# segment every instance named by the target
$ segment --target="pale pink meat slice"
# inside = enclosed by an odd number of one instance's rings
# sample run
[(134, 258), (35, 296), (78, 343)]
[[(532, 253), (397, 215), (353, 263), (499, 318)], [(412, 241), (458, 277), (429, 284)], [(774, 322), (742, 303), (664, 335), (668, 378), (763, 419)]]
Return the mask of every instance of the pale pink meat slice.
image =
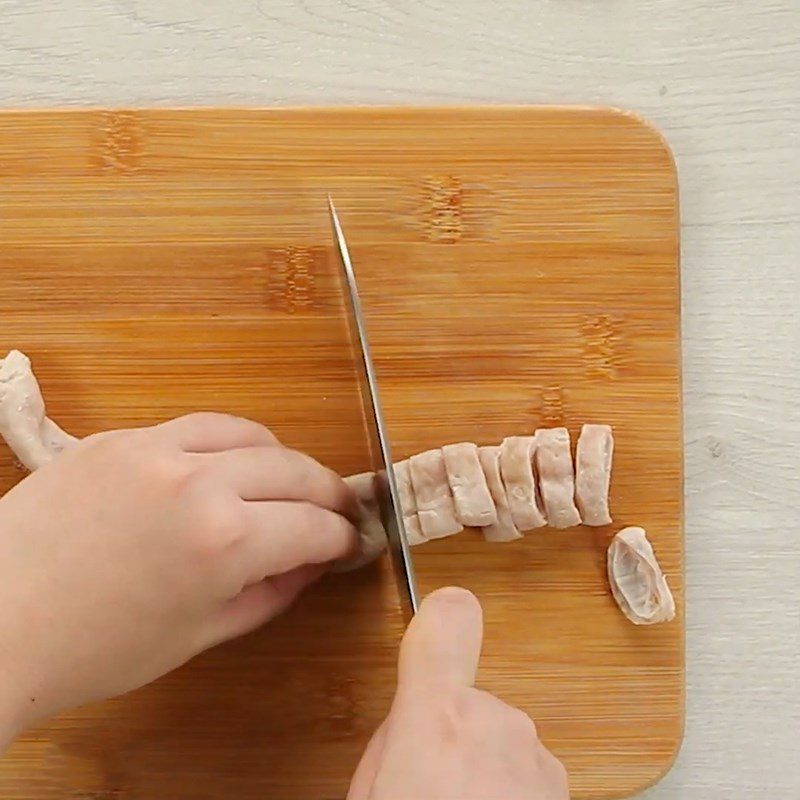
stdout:
[(416, 500), (418, 516), (423, 536), (427, 539), (443, 538), (462, 531), (464, 526), (457, 519), (454, 501), (447, 477), (442, 449), (434, 449), (412, 456), (409, 460), (411, 482)]
[(465, 442), (447, 445), (442, 448), (447, 476), (453, 495), (457, 518), (464, 526), (483, 527), (496, 524), (498, 520), (494, 503), (479, 459), (478, 448), (474, 443)]
[(612, 594), (623, 614), (633, 623), (639, 625), (650, 625), (673, 620), (676, 613), (675, 601), (666, 579), (644, 530), (638, 527), (628, 527), (617, 533), (608, 549), (607, 558), (608, 576)]
[(388, 542), (386, 532), (382, 524), (375, 477), (375, 473), (368, 472), (345, 477), (345, 481), (353, 490), (356, 496), (360, 513), (359, 532), (359, 549), (357, 553), (336, 563), (331, 570), (337, 572), (349, 571), (362, 567), (378, 558), (386, 550)]
[(580, 525), (581, 518), (574, 500), (575, 484), (569, 432), (563, 427), (547, 429), (538, 429), (535, 434), (536, 444), (534, 455), (539, 488), (548, 523), (552, 527), (562, 529)]
[(482, 528), (482, 532), (486, 541), (502, 542), (520, 539), (522, 535), (514, 523), (500, 471), (500, 447), (494, 446), (479, 447), (479, 460), (484, 473), (489, 491), (496, 508), (497, 522)]
[(505, 438), (500, 447), (500, 472), (505, 489), (512, 518), (516, 527), (522, 532), (545, 526), (546, 520), (540, 502), (534, 467), (534, 452), (536, 445), (535, 436), (513, 436)]
[(602, 526), (612, 523), (612, 518), (609, 509), (609, 494), (614, 443), (612, 429), (610, 425), (584, 424), (578, 440), (576, 454), (575, 498), (584, 524), (591, 526)]
[(423, 536), (418, 514), (416, 500), (411, 480), (409, 460), (405, 460), (393, 465), (395, 480), (397, 485), (402, 511), (403, 521), (408, 543), (413, 546), (424, 543), (427, 539)]

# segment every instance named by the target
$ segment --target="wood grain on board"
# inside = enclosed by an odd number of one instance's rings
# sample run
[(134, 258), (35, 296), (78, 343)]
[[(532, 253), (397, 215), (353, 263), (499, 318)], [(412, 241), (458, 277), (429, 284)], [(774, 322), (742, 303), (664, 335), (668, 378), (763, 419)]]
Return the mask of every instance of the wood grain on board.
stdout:
[[(0, 115), (0, 349), (20, 348), (32, 357), (52, 416), (77, 436), (106, 428), (147, 424), (203, 408), (250, 416), (271, 426), (282, 440), (346, 474), (365, 467), (357, 394), (342, 313), (325, 193), (335, 197), (360, 279), (395, 457), (452, 441), (490, 443), (546, 425), (610, 422), (618, 440), (611, 501), (616, 524), (606, 529), (544, 530), (511, 544), (487, 544), (473, 531), (413, 550), (423, 590), (455, 582), (473, 589), (484, 604), (487, 634), (479, 684), (532, 714), (546, 743), (566, 762), (575, 798), (618, 798), (654, 782), (669, 766), (679, 745), (683, 722), (683, 570), (677, 193), (673, 161), (661, 137), (635, 117), (607, 109), (538, 108), (23, 112)], [(0, 763), (0, 795), (25, 800), (283, 798), (319, 800), (341, 797), (362, 749), (390, 703), (401, 623), (389, 571), (384, 563), (363, 573), (327, 578), (287, 615), (256, 634), (207, 653), (153, 685), (108, 703), (72, 712), (24, 736)], [(646, 527), (678, 601), (678, 620), (651, 628), (635, 628), (616, 610), (605, 581), (605, 548), (616, 529), (631, 523)], [(22, 477), (6, 449), (0, 451), (0, 489), (5, 490)]]

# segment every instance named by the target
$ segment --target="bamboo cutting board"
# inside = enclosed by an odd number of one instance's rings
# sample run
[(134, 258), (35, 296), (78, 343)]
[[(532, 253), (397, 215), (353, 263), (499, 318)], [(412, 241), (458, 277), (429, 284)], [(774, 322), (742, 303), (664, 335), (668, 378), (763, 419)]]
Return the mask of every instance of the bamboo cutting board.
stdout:
[[(112, 427), (148, 424), (198, 409), (222, 410), (264, 421), (284, 440), (345, 474), (361, 470), (365, 457), (325, 201), (328, 190), (337, 202), (361, 280), (395, 457), (456, 440), (490, 443), (546, 425), (611, 422), (618, 442), (612, 493), (612, 528), (533, 532), (517, 544), (488, 544), (472, 531), (413, 550), (423, 590), (454, 582), (475, 590), (485, 606), (486, 638), (480, 685), (532, 714), (545, 741), (568, 766), (575, 798), (609, 798), (632, 794), (665, 773), (680, 743), (683, 720), (683, 572), (677, 195), (674, 165), (664, 140), (635, 117), (605, 109), (484, 108), (435, 110), (234, 110), (8, 113), (0, 117), (0, 349), (20, 348), (32, 357), (52, 416), (77, 436)], [(18, 740), (0, 765), (0, 796), (22, 800), (291, 800), (341, 799), (362, 749), (390, 703), (401, 624), (386, 564), (357, 574), (327, 578), (284, 618), (243, 640), (218, 648), (158, 682), (124, 698), (68, 714)], [(679, 603), (676, 622), (651, 628), (634, 628), (616, 609), (605, 583), (605, 549), (614, 531), (632, 523), (647, 528)], [(0, 490), (23, 477), (1, 448)]]

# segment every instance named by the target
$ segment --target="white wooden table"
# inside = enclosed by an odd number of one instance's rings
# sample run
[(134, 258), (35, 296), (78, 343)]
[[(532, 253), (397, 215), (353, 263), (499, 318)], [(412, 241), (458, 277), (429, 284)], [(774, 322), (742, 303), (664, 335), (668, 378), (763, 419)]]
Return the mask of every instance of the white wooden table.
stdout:
[(659, 125), (675, 151), (681, 181), (687, 486), (688, 610), (688, 710), (686, 742), (675, 769), (648, 797), (716, 800), (800, 797), (800, 529), (800, 320), (792, 315), (800, 304), (800, 0), (326, 0), (0, 0), (0, 107), (84, 105), (474, 103), (496, 102), (608, 104), (636, 109)]

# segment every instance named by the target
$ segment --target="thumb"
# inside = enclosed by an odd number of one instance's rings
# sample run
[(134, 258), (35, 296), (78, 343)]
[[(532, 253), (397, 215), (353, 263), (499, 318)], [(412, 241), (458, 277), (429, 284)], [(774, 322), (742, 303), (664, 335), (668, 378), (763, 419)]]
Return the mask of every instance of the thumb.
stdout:
[(482, 610), (477, 598), (465, 589), (450, 587), (435, 591), (424, 600), (419, 611), (410, 624), (401, 644), (398, 680), (398, 690), (417, 689), (424, 686), (467, 688), (474, 685), (479, 662), (483, 635)]

